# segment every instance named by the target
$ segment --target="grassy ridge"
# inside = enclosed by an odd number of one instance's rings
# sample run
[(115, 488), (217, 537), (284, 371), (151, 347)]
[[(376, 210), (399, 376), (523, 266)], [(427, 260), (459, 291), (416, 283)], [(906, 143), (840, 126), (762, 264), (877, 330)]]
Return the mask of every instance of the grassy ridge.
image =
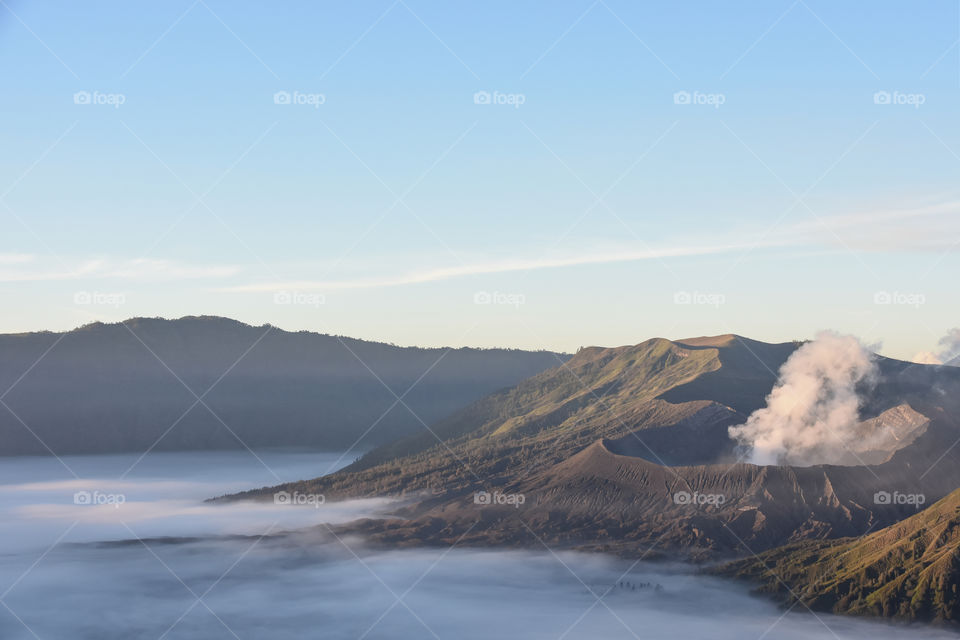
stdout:
[[(706, 402), (693, 402), (677, 405), (658, 399), (661, 395), (722, 368), (720, 349), (685, 345), (657, 338), (636, 345), (606, 349), (592, 347), (582, 349), (566, 363), (532, 377), (509, 389), (493, 394), (431, 426), (429, 431), (377, 448), (347, 468), (330, 476), (288, 485), (289, 490), (323, 492), (333, 498), (407, 493), (428, 489), (458, 490), (470, 487), (481, 477), (487, 486), (501, 486), (568, 458), (600, 438), (621, 438), (638, 429), (675, 423), (702, 409)], [(770, 362), (775, 370), (780, 362)]]
[(861, 538), (830, 541), (809, 541), (781, 547), (752, 558), (725, 565), (719, 572), (758, 581), (760, 592), (777, 595), (791, 604), (799, 602), (815, 610), (861, 615), (883, 616), (909, 620), (960, 622), (960, 489), (908, 519)]

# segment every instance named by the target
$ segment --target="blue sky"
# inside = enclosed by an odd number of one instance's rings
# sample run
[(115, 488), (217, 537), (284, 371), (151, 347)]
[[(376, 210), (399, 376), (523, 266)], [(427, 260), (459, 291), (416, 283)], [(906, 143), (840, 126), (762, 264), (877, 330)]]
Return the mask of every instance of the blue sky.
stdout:
[(563, 349), (732, 332), (766, 340), (805, 339), (824, 327), (854, 334), (900, 358), (931, 348), (959, 319), (956, 285), (960, 215), (960, 10), (956, 2), (832, 2), (636, 3), (611, 0), (548, 3), (326, 2), (243, 3), (208, 0), (155, 3), (2, 2), (0, 9), (3, 139), (0, 149), (0, 291), (5, 302), (0, 331), (58, 329), (134, 316), (226, 315), (240, 320), (410, 344), (504, 346)]

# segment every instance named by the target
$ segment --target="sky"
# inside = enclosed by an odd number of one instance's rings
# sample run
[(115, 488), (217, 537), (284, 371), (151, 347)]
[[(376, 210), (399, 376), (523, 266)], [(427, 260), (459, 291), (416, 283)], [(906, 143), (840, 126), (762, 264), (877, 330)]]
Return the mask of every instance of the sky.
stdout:
[(931, 348), (958, 322), (957, 280), (960, 236), (960, 7), (956, 1), (841, 3), (812, 0), (714, 3), (595, 1), (446, 3), (411, 0), (264, 3), (193, 0), (147, 3), (0, 2), (0, 117), (0, 261), (1, 331), (59, 330), (135, 316), (223, 315), (247, 322), (407, 344), (563, 349), (732, 332), (771, 342), (808, 338), (824, 328), (857, 335), (886, 355), (904, 358)]

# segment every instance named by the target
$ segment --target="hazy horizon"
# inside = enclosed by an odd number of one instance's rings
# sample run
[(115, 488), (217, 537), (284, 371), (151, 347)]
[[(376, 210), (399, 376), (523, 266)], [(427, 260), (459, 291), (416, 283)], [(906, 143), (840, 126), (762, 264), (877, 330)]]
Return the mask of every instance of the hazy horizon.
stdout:
[[(546, 347), (523, 346), (517, 347), (504, 347), (500, 345), (480, 346), (473, 344), (403, 344), (391, 343), (381, 338), (344, 334), (332, 334), (304, 327), (285, 327), (269, 322), (257, 324), (226, 316), (188, 314), (184, 316), (173, 317), (157, 316), (134, 316), (112, 320), (94, 320), (78, 325), (61, 329), (40, 328), (21, 331), (7, 331), (2, 333), (9, 335), (49, 332), (56, 333), (70, 332), (96, 323), (117, 324), (136, 319), (155, 319), (171, 321), (203, 317), (237, 321), (252, 327), (269, 325), (290, 333), (305, 332), (315, 333), (319, 335), (337, 335), (369, 342), (376, 342), (395, 345), (401, 347), (436, 349), (440, 348), (514, 348), (528, 350), (552, 350)], [(693, 338), (718, 336), (731, 334), (753, 339), (758, 339), (735, 331), (711, 334), (678, 336), (649, 336), (640, 338), (634, 342), (619, 344), (604, 344), (585, 342), (570, 350), (553, 350), (559, 353), (573, 353), (579, 348), (593, 347), (612, 348), (637, 344), (651, 339), (662, 338), (674, 341)], [(765, 342), (784, 343), (794, 341), (797, 337), (779, 340), (764, 340)]]
[[(574, 354), (578, 349), (591, 347), (612, 348), (635, 345), (649, 340), (661, 338), (673, 341), (682, 341), (686, 339), (732, 335), (775, 344), (813, 340), (815, 335), (799, 337), (787, 337), (764, 339), (735, 331), (679, 336), (652, 335), (639, 338), (635, 341), (619, 344), (606, 344), (583, 342), (569, 349), (553, 349), (544, 346), (528, 345), (516, 345), (512, 346), (496, 344), (482, 345), (469, 343), (453, 344), (442, 343), (426, 344), (397, 343), (373, 336), (366, 336), (330, 333), (306, 327), (288, 327), (269, 322), (258, 324), (226, 316), (188, 314), (184, 316), (175, 317), (153, 316), (136, 316), (111, 320), (95, 320), (75, 326), (61, 329), (52, 329), (46, 328), (3, 332), (8, 335), (49, 332), (56, 333), (70, 332), (95, 323), (116, 324), (140, 318), (174, 321), (189, 318), (205, 317), (237, 321), (252, 327), (268, 325), (290, 333), (308, 332), (320, 335), (334, 335), (369, 342), (389, 344), (403, 348), (440, 349), (448, 348), (453, 349), (465, 348), (486, 349), (515, 349), (533, 351), (551, 351), (562, 354)], [(921, 358), (926, 354), (931, 354), (939, 347), (931, 345), (932, 351), (897, 356), (885, 354), (881, 343), (866, 345), (876, 349), (876, 353), (895, 359), (926, 364), (940, 364), (940, 362), (928, 361)], [(942, 348), (951, 339), (956, 340), (956, 328), (938, 341)], [(956, 344), (951, 343), (943, 353), (956, 355)]]

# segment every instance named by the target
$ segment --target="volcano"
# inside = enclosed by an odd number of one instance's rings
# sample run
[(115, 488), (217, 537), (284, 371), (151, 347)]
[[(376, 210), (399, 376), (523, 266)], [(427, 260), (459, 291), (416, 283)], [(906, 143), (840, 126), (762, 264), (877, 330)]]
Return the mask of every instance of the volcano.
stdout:
[[(567, 362), (481, 400), (431, 426), (427, 431), (375, 449), (346, 469), (326, 477), (231, 496), (226, 499), (266, 499), (279, 490), (324, 494), (327, 500), (390, 495), (404, 501), (393, 519), (353, 523), (349, 528), (390, 544), (448, 543), (459, 539), (468, 544), (562, 545), (642, 556), (660, 553), (705, 558), (756, 552), (799, 540), (840, 538), (889, 525), (915, 513), (918, 505), (883, 501), (882, 495), (923, 494), (928, 505), (960, 487), (960, 428), (957, 424), (960, 370), (912, 364), (876, 356), (879, 379), (862, 400), (861, 421), (854, 426), (864, 444), (841, 464), (798, 466), (760, 466), (741, 462), (727, 431), (765, 403), (781, 366), (802, 343), (768, 344), (731, 334), (674, 341), (657, 338), (632, 346), (582, 349)], [(478, 496), (515, 497), (511, 502)]]

